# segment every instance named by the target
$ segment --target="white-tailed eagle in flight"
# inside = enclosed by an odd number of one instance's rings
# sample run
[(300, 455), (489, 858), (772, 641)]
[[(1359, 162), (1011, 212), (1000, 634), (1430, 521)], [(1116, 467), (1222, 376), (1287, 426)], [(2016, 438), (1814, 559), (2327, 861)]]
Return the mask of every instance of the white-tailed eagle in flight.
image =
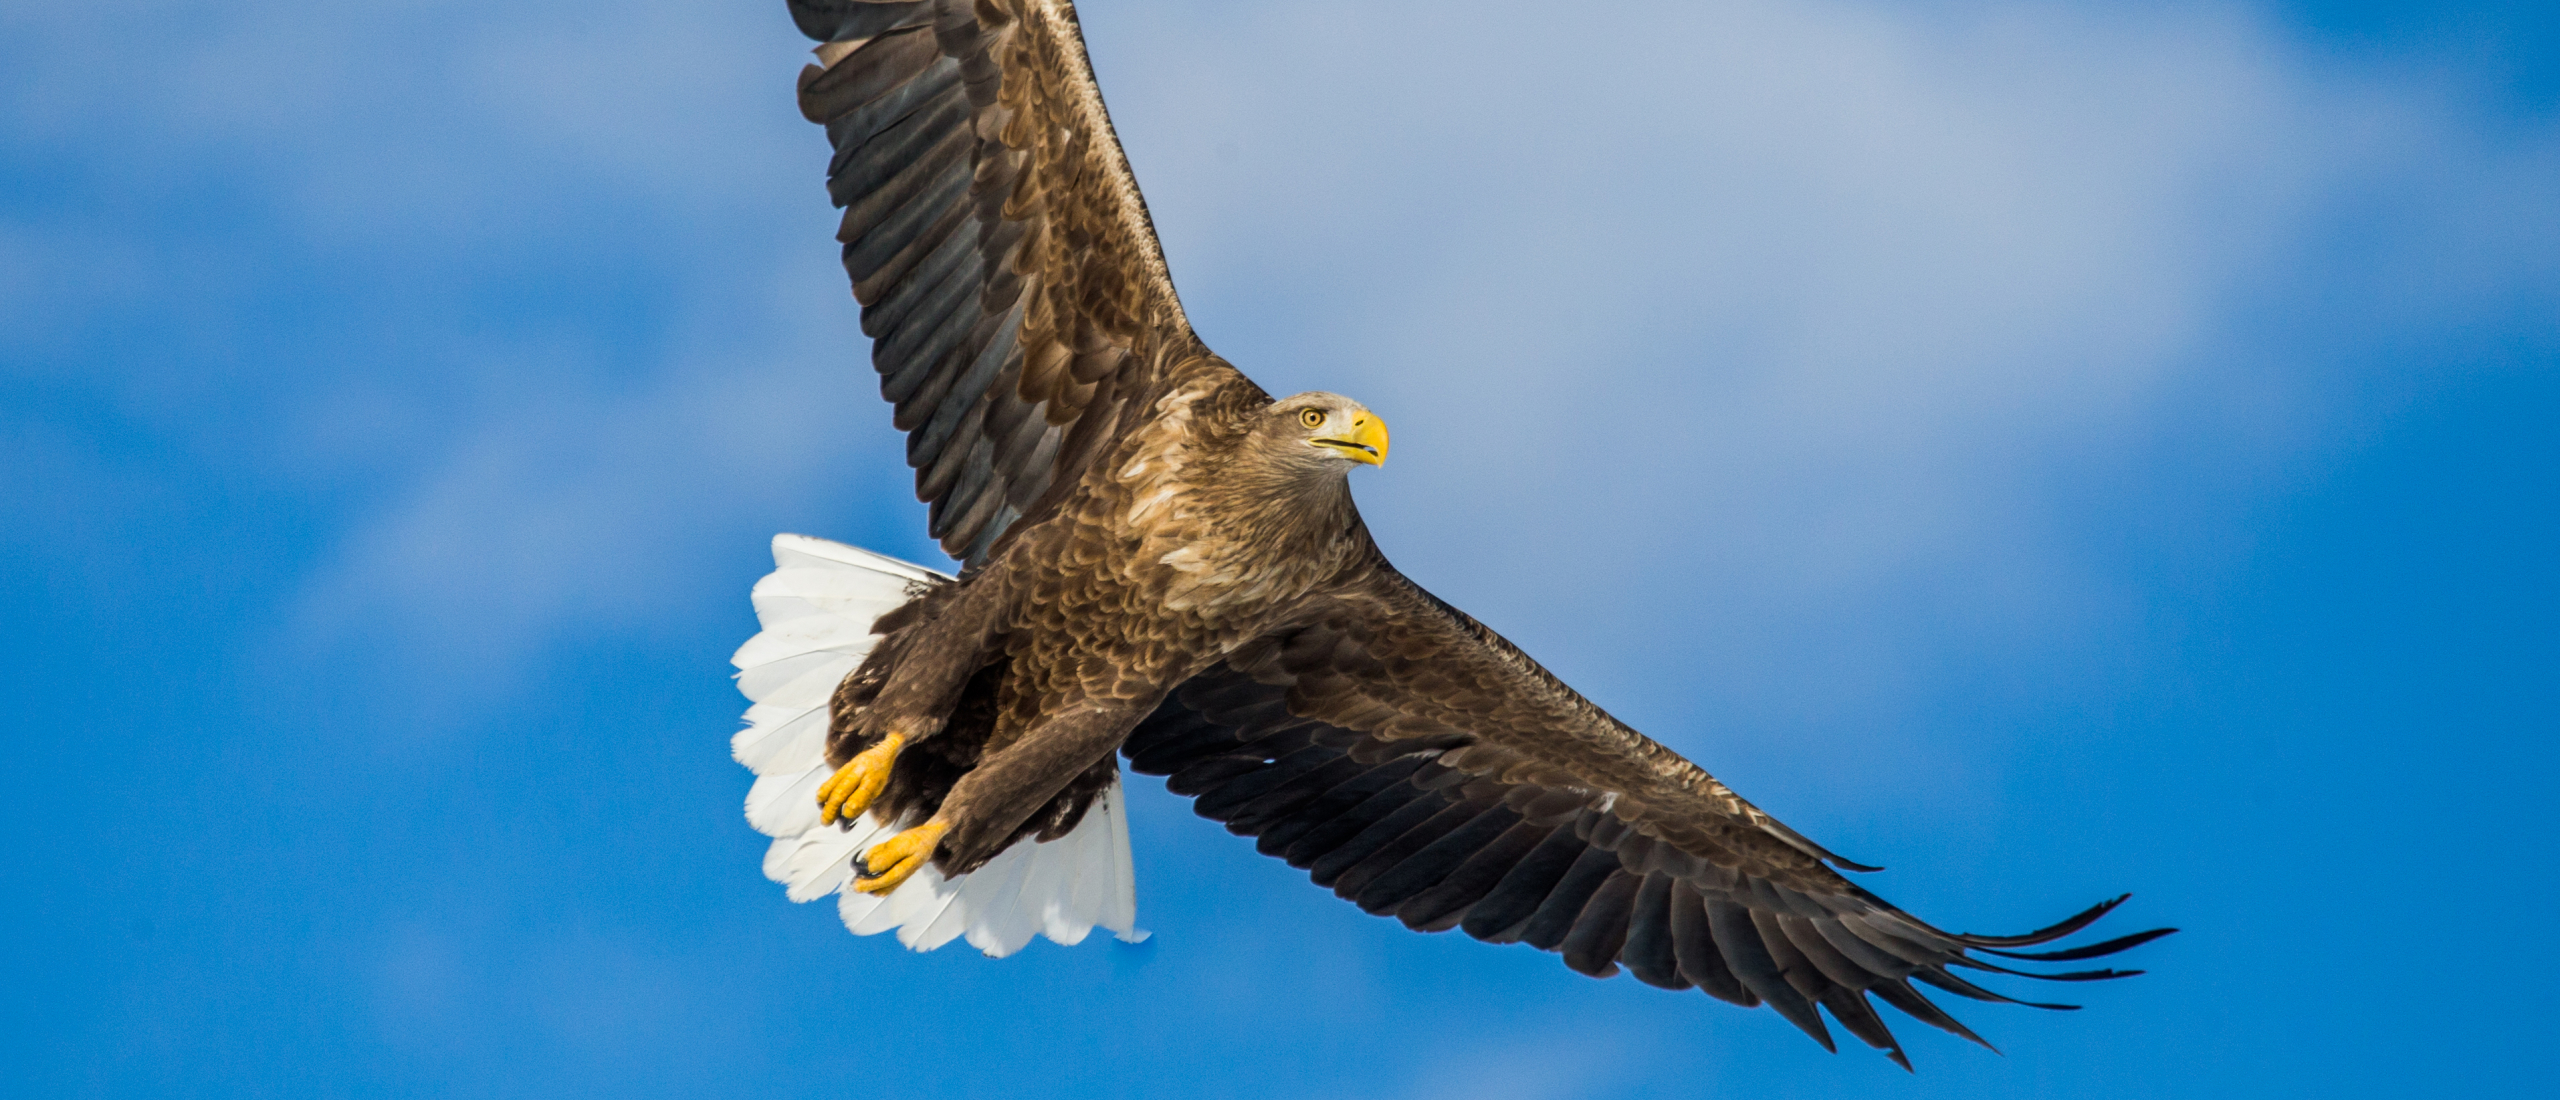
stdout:
[[(1072, 944), (1096, 926), (1137, 937), (1120, 760), (1355, 905), (1409, 926), (1556, 951), (1570, 969), (1771, 1008), (1827, 1046), (1829, 1019), (1909, 1066), (1873, 1002), (1979, 1042), (1913, 983), (1974, 1000), (2009, 1001), (1966, 975), (2014, 971), (1994, 958), (2059, 962), (2115, 954), (2167, 929), (2061, 950), (2027, 951), (2090, 925), (2116, 900), (2024, 936), (1950, 934), (1895, 907), (1840, 874), (1859, 870), (1579, 695), (1503, 638), (1400, 575), (1374, 544), (1348, 491), (1347, 474), (1388, 456), (1386, 425), (1356, 400), (1320, 391), (1275, 399), (1207, 347), (1186, 321), (1138, 189), (1104, 110), (1068, 0), (789, 0), (798, 27), (822, 45), (799, 81), (799, 105), (833, 145), (826, 176), (863, 330), (937, 541), (965, 566), (956, 579), (835, 543), (786, 534), (753, 598), (765, 629), (735, 657), (753, 706), (733, 750), (757, 775), (747, 816), (774, 840), (764, 868), (800, 901), (837, 893), (847, 925), (928, 950), (958, 937), (999, 956), (1042, 934)], [(2069, 980), (2119, 976), (2102, 970), (2033, 976)]]

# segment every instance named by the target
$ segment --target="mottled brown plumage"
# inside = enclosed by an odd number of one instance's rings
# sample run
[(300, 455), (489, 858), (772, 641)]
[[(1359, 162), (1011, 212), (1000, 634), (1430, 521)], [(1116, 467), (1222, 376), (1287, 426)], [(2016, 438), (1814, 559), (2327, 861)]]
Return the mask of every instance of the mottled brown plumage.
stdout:
[[(1950, 935), (1905, 914), (1841, 877), (1849, 865), (1758, 810), (1691, 762), (1611, 718), (1497, 635), (1404, 579), (1377, 550), (1350, 499), (1346, 472), (1383, 456), (1384, 431), (1355, 401), (1324, 393), (1274, 400), (1203, 345), (1186, 321), (1063, 0), (791, 0), (801, 28), (825, 44), (800, 82), (803, 113), (828, 128), (846, 264), (935, 536), (967, 569), (879, 622), (883, 641), (834, 695), (827, 759), (838, 766), (879, 745), (896, 758), (872, 813), (942, 828), (932, 858), (949, 874), (966, 873), (1022, 839), (1062, 837), (1116, 774), (1115, 751), (1344, 897), (1413, 926), (1559, 950), (1574, 969), (1771, 1006), (1829, 1045), (1817, 1004), (1862, 1040), (1903, 1058), (1866, 996), (1971, 1038), (1907, 983), (1998, 1000), (1948, 968), (1996, 969), (1976, 956), (2076, 932), (2114, 902), (2023, 938)], [(2147, 933), (2043, 958), (2090, 958), (2152, 937)]]

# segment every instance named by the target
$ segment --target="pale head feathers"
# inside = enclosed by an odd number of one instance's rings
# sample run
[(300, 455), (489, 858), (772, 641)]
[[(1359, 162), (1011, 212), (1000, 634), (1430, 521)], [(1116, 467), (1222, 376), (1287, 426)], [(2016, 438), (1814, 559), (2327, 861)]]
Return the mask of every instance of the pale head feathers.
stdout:
[(1341, 479), (1353, 465), (1380, 465), (1389, 447), (1385, 423), (1361, 403), (1338, 394), (1312, 390), (1280, 399), (1261, 410), (1250, 427), (1244, 447), (1277, 469), (1291, 471), (1304, 477)]

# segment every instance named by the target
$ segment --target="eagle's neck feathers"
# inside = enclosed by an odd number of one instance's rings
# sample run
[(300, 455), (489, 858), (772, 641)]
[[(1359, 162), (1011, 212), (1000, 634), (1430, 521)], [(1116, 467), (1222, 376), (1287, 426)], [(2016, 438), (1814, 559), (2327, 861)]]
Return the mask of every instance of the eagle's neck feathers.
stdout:
[(1135, 552), (1126, 563), (1167, 612), (1252, 619), (1255, 610), (1291, 602), (1347, 565), (1366, 540), (1347, 482), (1347, 465), (1308, 454), (1300, 441), (1257, 430), (1272, 400), (1257, 387), (1205, 379), (1165, 395), (1114, 471), (1122, 506), (1112, 521)]

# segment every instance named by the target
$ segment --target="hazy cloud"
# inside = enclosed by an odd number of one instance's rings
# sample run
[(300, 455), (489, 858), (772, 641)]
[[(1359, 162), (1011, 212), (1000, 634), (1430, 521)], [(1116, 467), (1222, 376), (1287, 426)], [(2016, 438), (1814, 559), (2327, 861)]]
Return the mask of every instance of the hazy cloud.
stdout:
[[(2317, 311), (2377, 334), (2550, 299), (2559, 239), (2552, 134), (2487, 129), (2446, 86), (2315, 62), (2242, 8), (1743, 1), (1623, 4), (1561, 24), (1544, 5), (1213, 4), (1094, 4), (1085, 16), (1094, 53), (1194, 316), (1211, 343), (1279, 392), (1318, 386), (1355, 392), (1397, 425), (1398, 463), (1357, 487), (1398, 562), (1579, 676), (1690, 675), (1693, 698), (1795, 720), (1874, 701), (1809, 689), (1831, 661), (1886, 699), (1924, 637), (1990, 647), (2032, 643), (2105, 610), (2110, 590), (2041, 520), (2051, 481), (2088, 454), (2133, 448), (2167, 423), (2204, 424), (2197, 447), (2232, 449), (2231, 492), (2245, 496), (2269, 450), (2317, 445), (2323, 347), (2266, 348), (2267, 315)], [(749, 577), (704, 568), (710, 554), (790, 516), (871, 515), (887, 526), (913, 511), (825, 243), (819, 144), (787, 107), (800, 47), (770, 4), (401, 5), (355, 9), (274, 3), (194, 8), (124, 30), (97, 15), (14, 18), (56, 44), (37, 69), (150, 57), (149, 80), (65, 101), (40, 74), (7, 100), (22, 133), (119, 120), (138, 127), (137, 166), (172, 147), (278, 180), (288, 219), (321, 250), (414, 252), (427, 310), (528, 251), (609, 241), (674, 312), (474, 335), (435, 352), (451, 365), (437, 433), (401, 441), (397, 501), (351, 533), (303, 594), (305, 640), (332, 645), (374, 635), (500, 664), (565, 626), (621, 623), (742, 598)], [(358, 368), (281, 396), (279, 461), (327, 460), (418, 405), (416, 378)], [(2388, 249), (2342, 263), (2318, 242), (2343, 217), (2381, 225)], [(19, 233), (4, 237), (13, 287), (35, 266)]]

